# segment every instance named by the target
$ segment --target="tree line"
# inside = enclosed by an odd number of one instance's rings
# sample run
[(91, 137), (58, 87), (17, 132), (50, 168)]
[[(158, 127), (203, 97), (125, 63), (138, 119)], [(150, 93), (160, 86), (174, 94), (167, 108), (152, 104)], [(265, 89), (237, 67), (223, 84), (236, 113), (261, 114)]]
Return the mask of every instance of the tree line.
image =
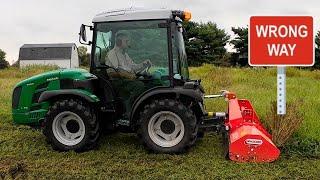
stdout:
[[(184, 23), (185, 34), (184, 32), (185, 40), (186, 50), (188, 57), (188, 62), (189, 66), (200, 66), (205, 63), (209, 64), (213, 64), (217, 66), (225, 66), (229, 67), (234, 66), (243, 67), (248, 66), (248, 27), (232, 27), (232, 31), (234, 35), (233, 39), (224, 29), (219, 28), (216, 23), (212, 22), (201, 23), (190, 21)], [(79, 46), (78, 49), (80, 64), (82, 66), (89, 66), (90, 55), (87, 51), (87, 47)], [(320, 64), (319, 60), (320, 56), (320, 31), (318, 31), (315, 38), (315, 58), (316, 62), (313, 68), (320, 69)], [(6, 53), (0, 49), (0, 69), (5, 68), (9, 66), (9, 64), (6, 60)], [(225, 48), (227, 44), (233, 46), (234, 52), (228, 52), (226, 48)]]

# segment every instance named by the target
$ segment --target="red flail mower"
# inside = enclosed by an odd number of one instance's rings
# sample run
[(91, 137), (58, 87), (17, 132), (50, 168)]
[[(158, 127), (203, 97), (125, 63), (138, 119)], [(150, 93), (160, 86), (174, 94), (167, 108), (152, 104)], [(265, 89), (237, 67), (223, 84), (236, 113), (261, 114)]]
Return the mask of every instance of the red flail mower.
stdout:
[[(220, 97), (224, 97), (228, 102), (228, 109), (226, 115), (220, 115), (221, 119), (223, 119), (223, 125), (221, 129), (223, 133), (227, 143), (227, 157), (233, 161), (242, 162), (271, 162), (276, 160), (280, 156), (280, 151), (272, 141), (272, 136), (267, 132), (262, 124), (259, 119), (253, 107), (249, 101), (245, 99), (238, 99), (235, 94), (227, 91), (224, 91)], [(219, 96), (212, 95), (206, 98), (214, 98)], [(216, 118), (218, 115), (222, 113), (215, 113)]]

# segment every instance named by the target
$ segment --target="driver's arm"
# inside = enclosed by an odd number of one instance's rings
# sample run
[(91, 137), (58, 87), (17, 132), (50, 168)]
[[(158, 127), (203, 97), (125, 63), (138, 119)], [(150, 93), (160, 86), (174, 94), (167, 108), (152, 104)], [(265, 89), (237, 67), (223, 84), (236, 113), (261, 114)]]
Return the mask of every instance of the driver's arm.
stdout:
[(131, 79), (135, 79), (136, 77), (136, 75), (127, 71), (121, 69), (117, 69), (116, 73), (115, 71), (111, 72), (108, 73), (110, 77), (117, 78)]
[(130, 67), (131, 70), (132, 68), (132, 71), (136, 73), (144, 69), (144, 67), (143, 63), (138, 64), (134, 63), (132, 59), (129, 57), (127, 53), (126, 54), (126, 60), (127, 60)]

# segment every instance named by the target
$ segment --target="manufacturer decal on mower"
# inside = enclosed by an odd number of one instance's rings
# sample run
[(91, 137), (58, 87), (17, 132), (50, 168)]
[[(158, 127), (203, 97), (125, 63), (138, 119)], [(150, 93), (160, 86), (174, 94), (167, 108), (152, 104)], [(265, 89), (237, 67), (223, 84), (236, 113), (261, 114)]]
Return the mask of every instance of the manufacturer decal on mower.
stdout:
[(258, 145), (258, 146), (262, 145), (263, 141), (259, 139), (246, 139), (245, 142), (245, 144), (250, 145)]

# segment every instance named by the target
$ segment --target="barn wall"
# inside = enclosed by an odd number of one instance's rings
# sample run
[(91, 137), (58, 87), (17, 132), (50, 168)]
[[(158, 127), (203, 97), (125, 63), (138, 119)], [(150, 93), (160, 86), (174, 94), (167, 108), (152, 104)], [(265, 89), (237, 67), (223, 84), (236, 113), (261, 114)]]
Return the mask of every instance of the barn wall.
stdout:
[(24, 67), (30, 65), (56, 65), (60, 67), (61, 68), (70, 68), (70, 60), (68, 59), (62, 59), (60, 60), (20, 60), (20, 67)]

